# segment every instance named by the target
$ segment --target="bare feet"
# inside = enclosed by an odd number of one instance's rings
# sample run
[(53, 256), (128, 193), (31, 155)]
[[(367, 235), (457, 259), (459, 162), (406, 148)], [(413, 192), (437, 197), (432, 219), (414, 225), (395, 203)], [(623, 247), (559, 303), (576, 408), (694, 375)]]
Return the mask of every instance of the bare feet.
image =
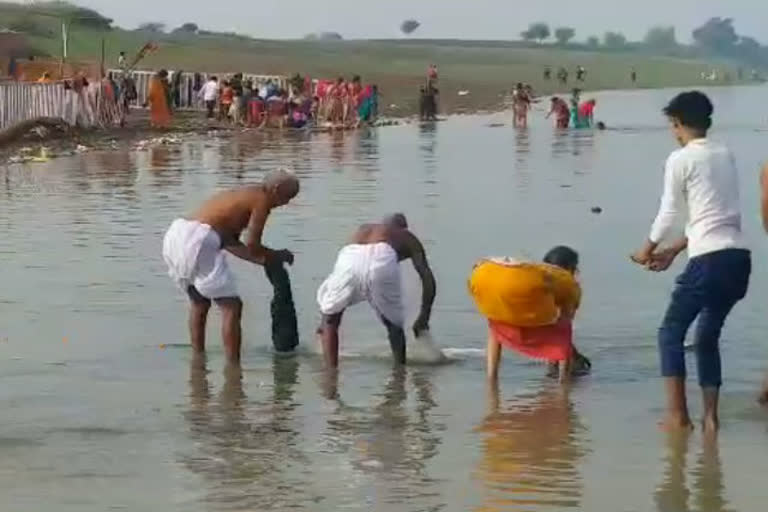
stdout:
[(666, 432), (685, 432), (692, 431), (694, 428), (689, 416), (667, 415), (659, 425), (660, 429)]
[(768, 389), (764, 389), (758, 399), (759, 403), (763, 405), (768, 405)]

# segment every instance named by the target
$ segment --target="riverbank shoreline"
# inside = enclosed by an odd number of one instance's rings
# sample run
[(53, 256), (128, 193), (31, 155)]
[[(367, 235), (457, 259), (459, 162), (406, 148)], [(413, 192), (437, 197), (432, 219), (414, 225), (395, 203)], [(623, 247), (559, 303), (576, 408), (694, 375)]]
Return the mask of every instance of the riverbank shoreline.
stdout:
[[(180, 111), (175, 114), (171, 126), (167, 129), (158, 129), (150, 127), (148, 111), (142, 109), (132, 111), (124, 127), (94, 128), (90, 129), (72, 128), (66, 130), (42, 129), (32, 129), (22, 137), (0, 148), (0, 164), (40, 163), (56, 158), (91, 151), (117, 150), (129, 148), (136, 149), (144, 149), (151, 146), (180, 144), (186, 136), (205, 136), (221, 138), (231, 137), (240, 134), (265, 132), (270, 133), (281, 133), (279, 129), (253, 128), (205, 119), (203, 112), (193, 111)], [(284, 129), (283, 133), (322, 133), (336, 131), (350, 131), (356, 128), (339, 128), (321, 126), (300, 130)], [(411, 116), (406, 118), (383, 118), (371, 128), (408, 124), (416, 120)]]
[[(148, 109), (133, 109), (129, 115), (125, 126), (87, 129), (73, 128), (65, 131), (47, 130), (31, 130), (23, 137), (0, 148), (0, 164), (41, 163), (57, 157), (70, 156), (82, 152), (126, 149), (145, 149), (152, 146), (177, 144), (190, 135), (223, 138), (232, 137), (238, 134), (259, 133), (280, 133), (279, 129), (234, 126), (230, 123), (206, 119), (204, 112), (195, 110), (183, 110), (175, 112), (170, 129), (155, 129), (150, 126)], [(298, 130), (285, 129), (283, 133), (323, 133), (375, 128), (385, 126), (401, 126), (420, 122), (416, 108), (394, 108), (395, 104), (382, 108), (384, 115), (375, 125), (358, 128), (351, 127), (341, 128), (327, 125)], [(444, 109), (440, 120), (465, 115), (493, 115), (510, 111), (509, 97), (501, 92), (494, 97), (487, 97), (465, 100), (465, 107), (454, 105)], [(660, 90), (668, 87), (656, 87), (644, 89), (607, 89), (584, 91), (584, 96), (616, 92), (630, 92), (644, 90)], [(543, 106), (553, 94), (538, 96), (536, 103)]]

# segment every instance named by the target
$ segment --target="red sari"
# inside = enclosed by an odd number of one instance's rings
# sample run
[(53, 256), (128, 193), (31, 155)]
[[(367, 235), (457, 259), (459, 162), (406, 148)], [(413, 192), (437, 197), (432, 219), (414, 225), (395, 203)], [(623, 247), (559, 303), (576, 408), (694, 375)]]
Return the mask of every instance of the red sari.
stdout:
[(494, 338), (498, 343), (527, 357), (550, 362), (563, 361), (572, 357), (573, 353), (573, 335), (572, 320), (565, 318), (552, 325), (539, 327), (516, 327), (501, 322), (489, 321), (489, 327)]

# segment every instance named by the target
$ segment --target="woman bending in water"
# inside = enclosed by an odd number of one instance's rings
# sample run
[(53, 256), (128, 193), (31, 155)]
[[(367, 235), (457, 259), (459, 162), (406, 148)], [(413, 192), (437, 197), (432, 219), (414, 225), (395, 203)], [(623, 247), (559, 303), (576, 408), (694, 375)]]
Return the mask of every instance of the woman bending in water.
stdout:
[(550, 365), (550, 371), (558, 372), (561, 382), (569, 380), (575, 367), (581, 373), (588, 371), (592, 364), (574, 348), (572, 322), (581, 300), (581, 289), (576, 277), (578, 270), (578, 254), (572, 249), (560, 246), (548, 251), (543, 263), (522, 262), (507, 258), (483, 260), (475, 266), (470, 279), (470, 290), (481, 313), (488, 319), (489, 325), (487, 352), (487, 376), (492, 383), (497, 381), (503, 346), (530, 358), (547, 361)]
[(562, 99), (558, 97), (553, 97), (551, 101), (551, 109), (545, 118), (548, 118), (553, 115), (555, 116), (555, 127), (558, 129), (567, 129), (569, 125), (570, 111), (567, 103)]

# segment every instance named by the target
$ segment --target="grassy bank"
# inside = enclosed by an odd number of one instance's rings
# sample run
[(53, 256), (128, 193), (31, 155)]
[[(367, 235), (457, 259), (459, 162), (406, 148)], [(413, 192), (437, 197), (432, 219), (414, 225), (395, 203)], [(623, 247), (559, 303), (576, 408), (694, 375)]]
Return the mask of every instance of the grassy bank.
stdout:
[[(106, 30), (72, 24), (70, 34), (70, 59), (99, 60), (101, 53), (101, 39), (105, 40), (107, 63), (114, 65), (119, 51), (123, 50), (130, 56), (148, 41), (157, 41), (160, 49), (141, 63), (140, 68), (165, 68), (229, 73), (240, 71), (268, 74), (292, 74), (297, 72), (315, 77), (332, 78), (339, 75), (359, 74), (368, 83), (378, 83), (384, 96), (382, 103), (389, 114), (407, 113), (415, 111), (418, 86), (422, 83), (428, 63), (437, 63), (440, 69), (441, 109), (447, 112), (473, 111), (498, 108), (505, 93), (516, 82), (530, 82), (540, 94), (567, 90), (553, 81), (545, 81), (542, 74), (546, 65), (556, 69), (562, 65), (572, 72), (580, 64), (588, 69), (587, 80), (578, 86), (586, 90), (629, 88), (652, 88), (703, 84), (701, 72), (716, 69), (735, 77), (737, 72), (724, 64), (626, 53), (527, 47), (518, 43), (498, 41), (404, 40), (336, 41), (291, 41), (259, 40), (231, 35), (178, 35), (156, 34), (118, 29)], [(50, 16), (36, 16), (33, 11), (0, 3), (0, 21), (11, 24), (13, 17), (25, 16), (30, 27), (28, 38), (34, 47), (52, 56), (61, 54), (60, 19)], [(634, 67), (638, 74), (638, 83), (631, 84), (630, 71)], [(465, 96), (458, 96), (459, 89), (471, 91)], [(387, 109), (390, 104), (396, 104), (397, 108)]]

